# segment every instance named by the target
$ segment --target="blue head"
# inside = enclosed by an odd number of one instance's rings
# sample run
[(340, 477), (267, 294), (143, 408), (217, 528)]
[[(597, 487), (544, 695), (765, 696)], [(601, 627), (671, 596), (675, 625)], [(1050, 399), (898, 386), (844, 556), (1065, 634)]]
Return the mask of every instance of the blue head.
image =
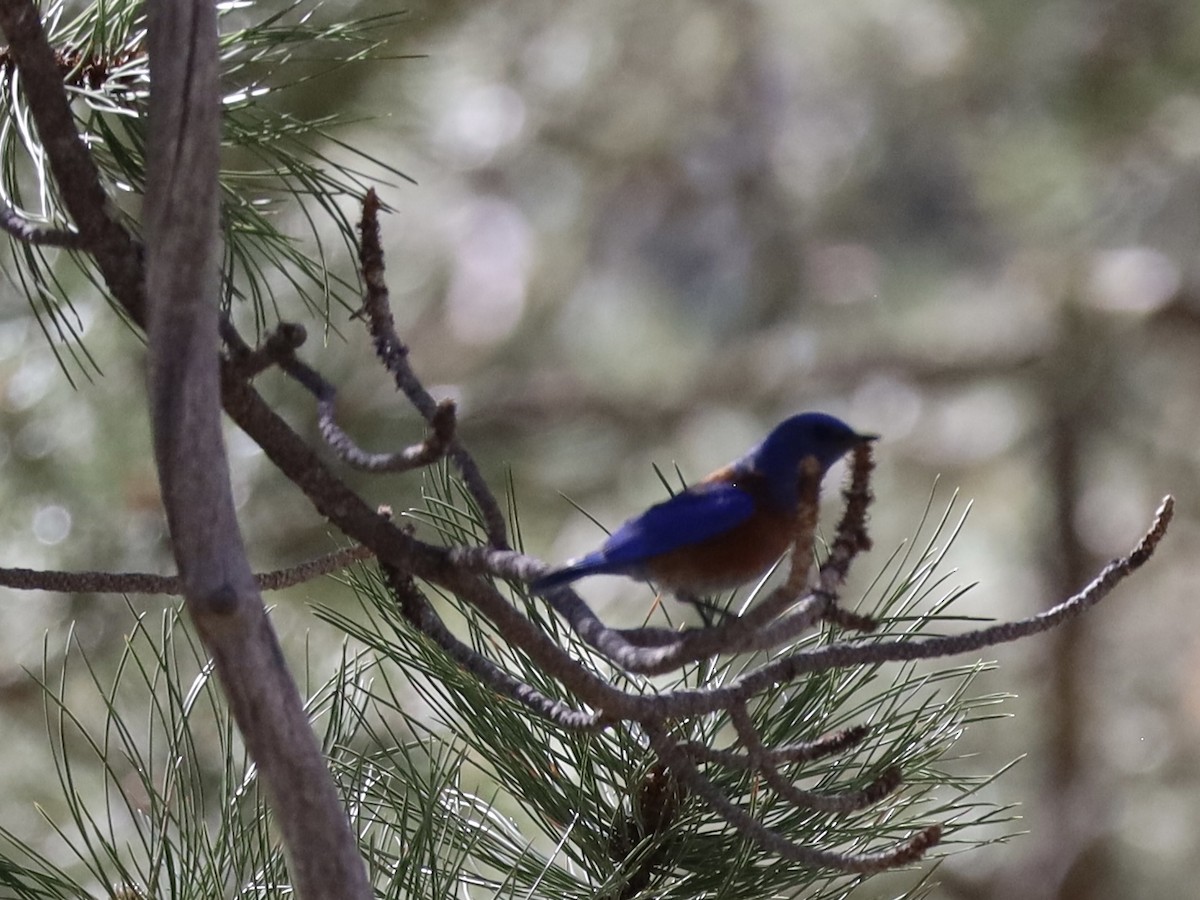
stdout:
[(856, 445), (875, 439), (875, 435), (859, 434), (839, 419), (823, 413), (803, 413), (788, 418), (775, 427), (761, 443), (752, 449), (736, 464), (737, 468), (748, 470), (765, 477), (773, 500), (781, 508), (790, 508), (798, 502), (800, 462), (807, 457), (816, 457), (822, 474)]

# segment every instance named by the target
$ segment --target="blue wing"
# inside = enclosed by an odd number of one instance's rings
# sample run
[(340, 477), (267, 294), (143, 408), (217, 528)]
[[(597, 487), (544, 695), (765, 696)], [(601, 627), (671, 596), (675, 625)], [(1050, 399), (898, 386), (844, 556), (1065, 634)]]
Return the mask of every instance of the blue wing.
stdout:
[(733, 528), (749, 519), (756, 508), (752, 497), (743, 490), (727, 482), (707, 482), (698, 485), (648, 509), (645, 513), (626, 522), (608, 539), (599, 552), (605, 562), (614, 567), (636, 564), (649, 558), (714, 537)]
[(651, 507), (644, 513), (626, 522), (597, 550), (548, 572), (530, 583), (530, 590), (539, 593), (592, 574), (636, 574), (640, 564), (653, 557), (721, 534), (748, 520), (755, 510), (755, 501), (744, 490), (723, 479), (702, 482), (666, 501)]

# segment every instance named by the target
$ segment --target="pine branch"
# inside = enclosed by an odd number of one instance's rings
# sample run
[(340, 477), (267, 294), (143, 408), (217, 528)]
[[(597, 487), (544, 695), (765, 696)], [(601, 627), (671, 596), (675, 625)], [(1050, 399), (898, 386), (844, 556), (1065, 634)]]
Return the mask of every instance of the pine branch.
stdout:
[[(75, 594), (94, 593), (181, 595), (184, 589), (179, 576), (166, 576), (147, 573), (65, 572), (0, 567), (0, 586), (21, 590), (36, 590)], [(259, 590), (280, 590), (310, 581), (372, 557), (370, 549), (359, 546), (343, 549), (293, 566), (254, 575), (254, 581)]]

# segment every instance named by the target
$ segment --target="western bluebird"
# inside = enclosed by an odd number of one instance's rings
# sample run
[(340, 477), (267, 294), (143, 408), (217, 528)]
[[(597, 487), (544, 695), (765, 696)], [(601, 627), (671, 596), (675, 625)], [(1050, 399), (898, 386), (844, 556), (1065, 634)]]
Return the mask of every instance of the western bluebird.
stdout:
[(618, 574), (653, 582), (692, 603), (701, 595), (732, 588), (763, 574), (786, 551), (794, 533), (792, 526), (798, 513), (801, 462), (809, 456), (816, 459), (822, 475), (849, 450), (878, 436), (858, 433), (837, 418), (823, 413), (801, 413), (783, 421), (760, 443), (742, 457), (676, 495), (624, 523), (598, 550), (567, 562), (529, 583), (530, 590), (538, 594), (593, 574)]

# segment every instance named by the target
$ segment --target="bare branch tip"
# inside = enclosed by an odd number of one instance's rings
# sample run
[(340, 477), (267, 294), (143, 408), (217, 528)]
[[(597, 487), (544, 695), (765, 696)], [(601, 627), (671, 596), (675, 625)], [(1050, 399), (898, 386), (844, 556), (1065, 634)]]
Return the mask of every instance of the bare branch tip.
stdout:
[[(845, 740), (857, 743), (866, 738), (871, 733), (871, 726), (866, 724), (860, 724), (849, 727), (838, 733)], [(844, 746), (852, 746), (849, 743)]]
[(935, 824), (914, 835), (892, 853), (888, 853), (886, 859), (882, 860), (884, 869), (895, 869), (902, 865), (915, 864), (942, 841), (942, 826)]
[(363, 199), (363, 218), (364, 226), (369, 221), (373, 223), (377, 219), (377, 215), (382, 205), (377, 192), (373, 187), (367, 189)]
[(430, 422), (433, 433), (446, 444), (450, 443), (455, 434), (457, 426), (457, 403), (452, 399), (447, 398), (438, 402)]
[(376, 192), (370, 187), (363, 199), (362, 217), (359, 226), (361, 237), (359, 252), (360, 267), (368, 289), (364, 310), (368, 316), (378, 315), (381, 311), (372, 307), (384, 302), (387, 290), (383, 277), (384, 267), (384, 256), (381, 244), (381, 237), (378, 215), (382, 205)]
[(858, 745), (869, 736), (871, 729), (870, 725), (860, 724), (836, 732), (818, 741), (824, 755), (833, 755), (844, 752)]
[(943, 825), (937, 824), (927, 828), (914, 837), (911, 846), (922, 855), (930, 849), (940, 843), (943, 832)]
[(875, 462), (873, 450), (873, 442), (865, 441), (856, 445), (851, 452), (851, 470), (855, 483), (863, 479), (867, 479), (875, 467)]
[(874, 804), (898, 790), (903, 783), (903, 775), (901, 769), (897, 766), (888, 766), (864, 791), (864, 796), (869, 804)]
[(901, 867), (921, 860), (927, 852), (940, 842), (943, 830), (941, 825), (933, 825), (915, 834), (894, 850), (880, 854), (871, 858), (869, 866), (863, 867), (860, 871), (870, 874)]
[(1149, 559), (1165, 535), (1173, 518), (1175, 505), (1175, 500), (1173, 496), (1168, 494), (1163, 499), (1155, 512), (1151, 525), (1129, 556), (1128, 561), (1130, 568), (1138, 568)]
[(1173, 518), (1175, 505), (1175, 499), (1173, 495), (1167, 494), (1162, 500), (1154, 515), (1154, 520), (1148, 536), (1155, 541), (1161, 540)]

